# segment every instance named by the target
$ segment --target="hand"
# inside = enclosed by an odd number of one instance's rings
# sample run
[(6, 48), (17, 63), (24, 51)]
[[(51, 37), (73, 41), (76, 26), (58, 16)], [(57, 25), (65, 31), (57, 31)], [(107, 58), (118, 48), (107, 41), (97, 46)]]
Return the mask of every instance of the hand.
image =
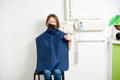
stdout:
[(64, 39), (69, 41), (70, 43), (72, 40), (71, 36), (67, 33), (68, 34), (64, 35)]

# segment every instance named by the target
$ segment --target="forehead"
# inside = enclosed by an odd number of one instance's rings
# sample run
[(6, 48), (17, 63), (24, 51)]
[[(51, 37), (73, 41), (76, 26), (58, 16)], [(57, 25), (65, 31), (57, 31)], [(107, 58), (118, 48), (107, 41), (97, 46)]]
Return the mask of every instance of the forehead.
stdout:
[(49, 20), (50, 21), (56, 21), (54, 17), (50, 17)]

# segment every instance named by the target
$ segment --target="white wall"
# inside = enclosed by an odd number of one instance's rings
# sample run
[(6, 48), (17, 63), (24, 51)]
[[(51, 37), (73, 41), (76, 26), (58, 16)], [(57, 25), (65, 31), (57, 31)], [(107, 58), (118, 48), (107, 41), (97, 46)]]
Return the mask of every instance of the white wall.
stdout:
[(79, 0), (81, 1), (75, 0), (71, 0), (71, 7), (72, 5), (71, 10), (71, 18), (76, 18), (82, 16), (98, 16), (99, 18), (99, 16), (104, 18), (108, 18), (112, 16), (110, 15), (114, 15), (115, 13), (120, 11), (120, 9), (119, 0)]
[(7, 34), (6, 36), (7, 32), (7, 26), (6, 19), (7, 19), (6, 15), (5, 11), (6, 13), (5, 9), (6, 10), (4, 7), (4, 4), (6, 4), (2, 1), (0, 1), (0, 80), (7, 80), (7, 79), (5, 75), (7, 74)]
[[(63, 21), (65, 16), (64, 13), (64, 0), (41, 0), (43, 1), (37, 0), (0, 0), (0, 41), (0, 80), (33, 80), (33, 73), (35, 69), (36, 63), (36, 51), (35, 38), (45, 30), (45, 27), (44, 22), (46, 18), (49, 13), (53, 13), (57, 14), (61, 22)], [(75, 76), (71, 76), (75, 79), (77, 77)], [(108, 13), (109, 15), (109, 12), (105, 12)], [(111, 7), (113, 6), (108, 6)], [(65, 75), (68, 76), (70, 75)], [(73, 74), (75, 74), (74, 72)], [(72, 55), (71, 56), (72, 58)], [(92, 56), (91, 57), (92, 59)]]
[(61, 22), (62, 21), (64, 20), (64, 11), (63, 13), (64, 7), (63, 9), (64, 5), (63, 0), (42, 0), (44, 1), (38, 0), (0, 0), (0, 40), (0, 80), (33, 80), (33, 74), (35, 69), (36, 63), (36, 51), (35, 38), (44, 31), (46, 27), (45, 26), (44, 22), (49, 13), (53, 13), (57, 14)]

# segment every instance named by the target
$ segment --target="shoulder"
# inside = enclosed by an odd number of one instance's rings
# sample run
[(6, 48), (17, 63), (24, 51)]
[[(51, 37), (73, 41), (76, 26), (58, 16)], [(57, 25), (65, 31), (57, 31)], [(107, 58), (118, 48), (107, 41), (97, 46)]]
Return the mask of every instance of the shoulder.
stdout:
[(65, 34), (66, 36), (66, 33), (58, 29), (57, 28), (58, 32), (57, 30), (57, 35), (60, 36), (58, 37), (63, 39), (64, 37)]
[(59, 33), (64, 34), (62, 35), (66, 35), (66, 33), (59, 29), (57, 29)]

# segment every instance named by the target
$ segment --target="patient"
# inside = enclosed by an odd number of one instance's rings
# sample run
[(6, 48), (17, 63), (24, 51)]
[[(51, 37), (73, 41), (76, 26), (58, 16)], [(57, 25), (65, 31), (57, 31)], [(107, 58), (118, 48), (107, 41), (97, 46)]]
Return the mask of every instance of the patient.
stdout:
[(72, 39), (71, 36), (58, 29), (59, 27), (59, 22), (58, 17), (54, 14), (49, 14), (46, 20), (46, 23), (45, 23), (47, 27), (47, 30), (41, 34), (41, 35), (36, 38), (37, 48), (37, 63), (36, 72), (44, 71), (43, 72), (45, 80), (52, 80), (52, 78), (51, 74), (55, 75), (54, 76), (54, 80), (61, 80), (62, 72), (63, 71), (64, 71), (68, 70), (69, 66), (68, 50), (72, 49), (71, 48)]

